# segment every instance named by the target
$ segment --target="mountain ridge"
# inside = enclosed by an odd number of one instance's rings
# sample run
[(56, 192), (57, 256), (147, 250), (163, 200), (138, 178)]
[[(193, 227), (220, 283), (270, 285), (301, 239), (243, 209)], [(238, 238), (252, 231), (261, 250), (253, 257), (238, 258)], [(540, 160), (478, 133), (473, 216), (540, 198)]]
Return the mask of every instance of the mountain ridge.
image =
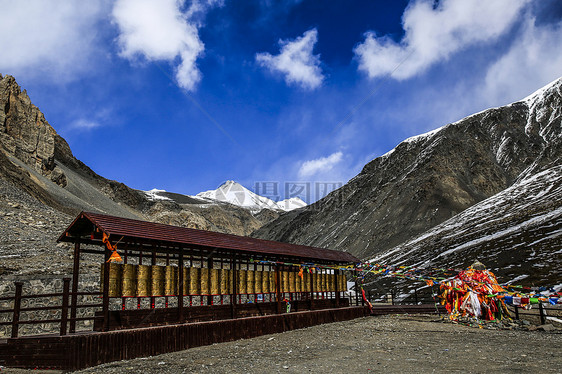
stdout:
[(317, 202), (297, 211), (286, 213), (255, 231), (252, 235), (268, 239), (347, 250), (361, 258), (368, 259), (393, 248), (448, 220), (472, 206), (499, 193), (530, 176), (561, 164), (562, 79), (558, 79), (520, 101), (501, 107), (488, 109), (424, 134), (406, 139), (392, 150), (368, 163), (359, 174), (342, 187)]

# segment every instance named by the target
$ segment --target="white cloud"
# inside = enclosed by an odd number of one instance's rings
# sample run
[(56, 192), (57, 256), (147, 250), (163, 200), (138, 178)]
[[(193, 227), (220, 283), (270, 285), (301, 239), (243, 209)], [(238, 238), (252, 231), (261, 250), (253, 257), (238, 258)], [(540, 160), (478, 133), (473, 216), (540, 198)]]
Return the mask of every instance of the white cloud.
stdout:
[(190, 8), (182, 12), (183, 0), (118, 0), (115, 4), (112, 15), (120, 30), (118, 41), (121, 49), (120, 55), (130, 60), (134, 60), (140, 56), (150, 61), (169, 61), (173, 63), (179, 59), (179, 63), (176, 67), (176, 78), (179, 85), (188, 90), (194, 90), (195, 86), (201, 79), (201, 74), (195, 62), (204, 50), (204, 45), (198, 36), (198, 23), (190, 20), (193, 15), (205, 9), (204, 3), (195, 1)]
[(92, 54), (98, 50), (97, 45), (96, 30), (106, 8), (106, 0), (83, 1), (79, 0), (60, 1), (56, 0), (38, 0), (16, 1), (0, 0), (0, 7), (0, 71), (5, 74), (20, 75), (33, 75), (56, 80), (71, 80), (78, 74), (90, 70), (93, 62)]
[(354, 51), (359, 61), (359, 69), (365, 71), (371, 79), (389, 74), (396, 79), (406, 79), (421, 73), (434, 64), (447, 59), (454, 53), (471, 46), (496, 40), (514, 25), (523, 9), (531, 0), (496, 0), (492, 1), (472, 0), (442, 0), (434, 7), (434, 0), (420, 0), (411, 2), (403, 14), (403, 27), (405, 34), (399, 44), (387, 36), (378, 36), (372, 32), (366, 33), (365, 41), (357, 46)]
[(268, 53), (260, 53), (256, 54), (256, 62), (272, 71), (282, 73), (285, 77), (287, 84), (296, 84), (307, 89), (314, 89), (320, 86), (324, 78), (320, 66), (320, 55), (313, 55), (313, 49), (317, 41), (317, 29), (312, 29), (305, 32), (303, 36), (299, 37), (293, 41), (282, 40), (278, 41), (281, 47), (280, 54), (274, 56)]
[(521, 99), (546, 84), (562, 76), (562, 22), (540, 26), (535, 25), (535, 19), (529, 19), (526, 23), (522, 33), (516, 40), (507, 53), (491, 65), (487, 73), (483, 92), (487, 100), (495, 105), (501, 105)]
[(337, 164), (341, 161), (343, 157), (343, 152), (339, 151), (329, 155), (329, 156), (303, 162), (302, 163), (298, 172), (299, 177), (304, 178), (313, 176), (319, 173), (324, 173), (330, 170)]
[(82, 118), (75, 121), (71, 123), (70, 128), (74, 129), (85, 130), (91, 130), (102, 126), (100, 122)]

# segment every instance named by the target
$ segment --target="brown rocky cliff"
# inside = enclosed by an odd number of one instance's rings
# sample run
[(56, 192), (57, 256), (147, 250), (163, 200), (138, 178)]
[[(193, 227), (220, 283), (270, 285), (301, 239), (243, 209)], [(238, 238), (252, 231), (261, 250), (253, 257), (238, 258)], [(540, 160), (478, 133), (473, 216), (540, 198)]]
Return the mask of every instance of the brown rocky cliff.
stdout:
[(62, 187), (66, 186), (66, 179), (64, 174), (57, 166), (55, 162), (55, 139), (58, 135), (46, 120), (43, 114), (31, 101), (26, 91), (21, 89), (12, 76), (8, 75), (4, 76), (0, 75), (0, 143), (7, 154), (15, 157), (50, 179)]

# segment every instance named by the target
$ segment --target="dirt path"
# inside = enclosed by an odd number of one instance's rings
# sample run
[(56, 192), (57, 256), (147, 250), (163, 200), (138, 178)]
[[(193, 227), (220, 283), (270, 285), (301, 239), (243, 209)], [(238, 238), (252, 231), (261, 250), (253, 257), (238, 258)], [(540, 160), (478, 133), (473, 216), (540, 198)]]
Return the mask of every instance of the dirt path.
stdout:
[(406, 316), (395, 316), (369, 317), (346, 322), (323, 325), (279, 334), (269, 335), (247, 340), (219, 344), (151, 357), (107, 364), (85, 370), (80, 373), (123, 373), (127, 372), (150, 373), (305, 373), (363, 373), (370, 372), (407, 373), (458, 372), (481, 373), (500, 372), (523, 373), (562, 373), (562, 330), (547, 332), (536, 332), (480, 329), (436, 321), (437, 317), (424, 315)]

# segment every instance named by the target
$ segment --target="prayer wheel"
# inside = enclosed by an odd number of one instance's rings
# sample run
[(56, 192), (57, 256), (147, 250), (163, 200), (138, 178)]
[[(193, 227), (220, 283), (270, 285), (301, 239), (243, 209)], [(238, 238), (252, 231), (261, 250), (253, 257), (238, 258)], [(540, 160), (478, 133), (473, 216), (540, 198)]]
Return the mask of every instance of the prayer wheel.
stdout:
[(190, 293), (190, 273), (189, 268), (185, 267), (182, 268), (183, 276), (183, 295), (189, 295)]
[(144, 297), (151, 296), (151, 266), (147, 265), (137, 265), (137, 271), (136, 294), (137, 297)]
[(228, 270), (228, 292), (231, 296), (234, 292), (234, 287), (235, 283), (237, 286), (237, 279), (234, 279), (234, 275), (235, 273), (233, 269), (229, 269), (231, 270)]
[(155, 265), (151, 267), (152, 275), (152, 285), (151, 289), (152, 293), (152, 296), (163, 296), (165, 293), (165, 266), (160, 266)]
[(213, 295), (218, 295), (219, 293), (219, 289), (220, 285), (219, 280), (219, 269), (209, 269), (210, 287), (210, 294)]
[(329, 293), (330, 292), (334, 292), (335, 290), (334, 274), (328, 274), (328, 278), (327, 283)]
[(220, 272), (220, 294), (225, 295), (225, 294), (229, 294), (229, 281), (231, 276), (230, 274), (230, 270), (228, 269), (221, 269)]
[(209, 269), (207, 268), (201, 268), (200, 271), (201, 287), (200, 294), (203, 295), (209, 295), (210, 293), (210, 288)]
[(189, 276), (190, 285), (189, 290), (189, 294), (192, 295), (198, 295), (201, 293), (200, 280), (200, 268), (192, 267), (190, 267), (189, 270), (190, 275)]
[(255, 281), (254, 292), (257, 293), (262, 293), (263, 291), (263, 284), (262, 280), (263, 276), (263, 272), (261, 271), (255, 271), (254, 277)]
[(247, 274), (246, 289), (248, 294), (252, 294), (255, 293), (255, 271), (251, 270), (247, 270), (246, 276)]
[(121, 295), (124, 297), (132, 297), (136, 296), (137, 280), (137, 270), (135, 265), (129, 264), (123, 264), (122, 267), (122, 290)]
[(178, 285), (178, 268), (175, 266), (166, 266), (165, 269), (165, 295), (169, 296), (176, 295), (177, 295)]
[(277, 292), (276, 279), (276, 272), (274, 271), (269, 271), (269, 285), (270, 293), (275, 293)]
[(345, 275), (343, 274), (341, 274), (340, 277), (341, 285), (341, 289), (339, 290), (346, 292), (347, 290), (347, 279)]
[[(113, 263), (109, 263), (109, 288), (108, 293), (109, 297), (117, 297), (121, 296), (122, 274), (122, 264)], [(105, 266), (106, 264), (102, 264), (100, 274), (101, 280), (100, 278), (101, 291), (103, 292)]]
[(296, 273), (295, 282), (295, 292), (299, 293), (302, 292), (302, 287), (303, 283), (302, 280), (303, 280), (299, 274), (300, 273)]
[(310, 278), (311, 274), (307, 272), (304, 272), (303, 274), (302, 287), (302, 291), (305, 292), (309, 292), (311, 291), (310, 286)]
[(296, 277), (297, 273), (293, 271), (290, 271), (289, 274), (289, 289), (288, 291), (292, 293), (296, 292)]
[(314, 273), (313, 276), (314, 288), (315, 292), (321, 292), (321, 274), (317, 272), (318, 273)]
[(247, 271), (245, 270), (238, 270), (238, 294), (246, 294), (247, 292)]
[(322, 292), (326, 292), (327, 290), (327, 274), (325, 273), (323, 273), (321, 277), (321, 288)]
[(263, 293), (267, 293), (271, 292), (270, 289), (270, 284), (269, 271), (263, 271), (262, 274), (262, 291)]
[(281, 272), (282, 278), (282, 283), (281, 291), (282, 293), (287, 292), (289, 292), (290, 287), (289, 284), (289, 272), (285, 271), (283, 271)]

